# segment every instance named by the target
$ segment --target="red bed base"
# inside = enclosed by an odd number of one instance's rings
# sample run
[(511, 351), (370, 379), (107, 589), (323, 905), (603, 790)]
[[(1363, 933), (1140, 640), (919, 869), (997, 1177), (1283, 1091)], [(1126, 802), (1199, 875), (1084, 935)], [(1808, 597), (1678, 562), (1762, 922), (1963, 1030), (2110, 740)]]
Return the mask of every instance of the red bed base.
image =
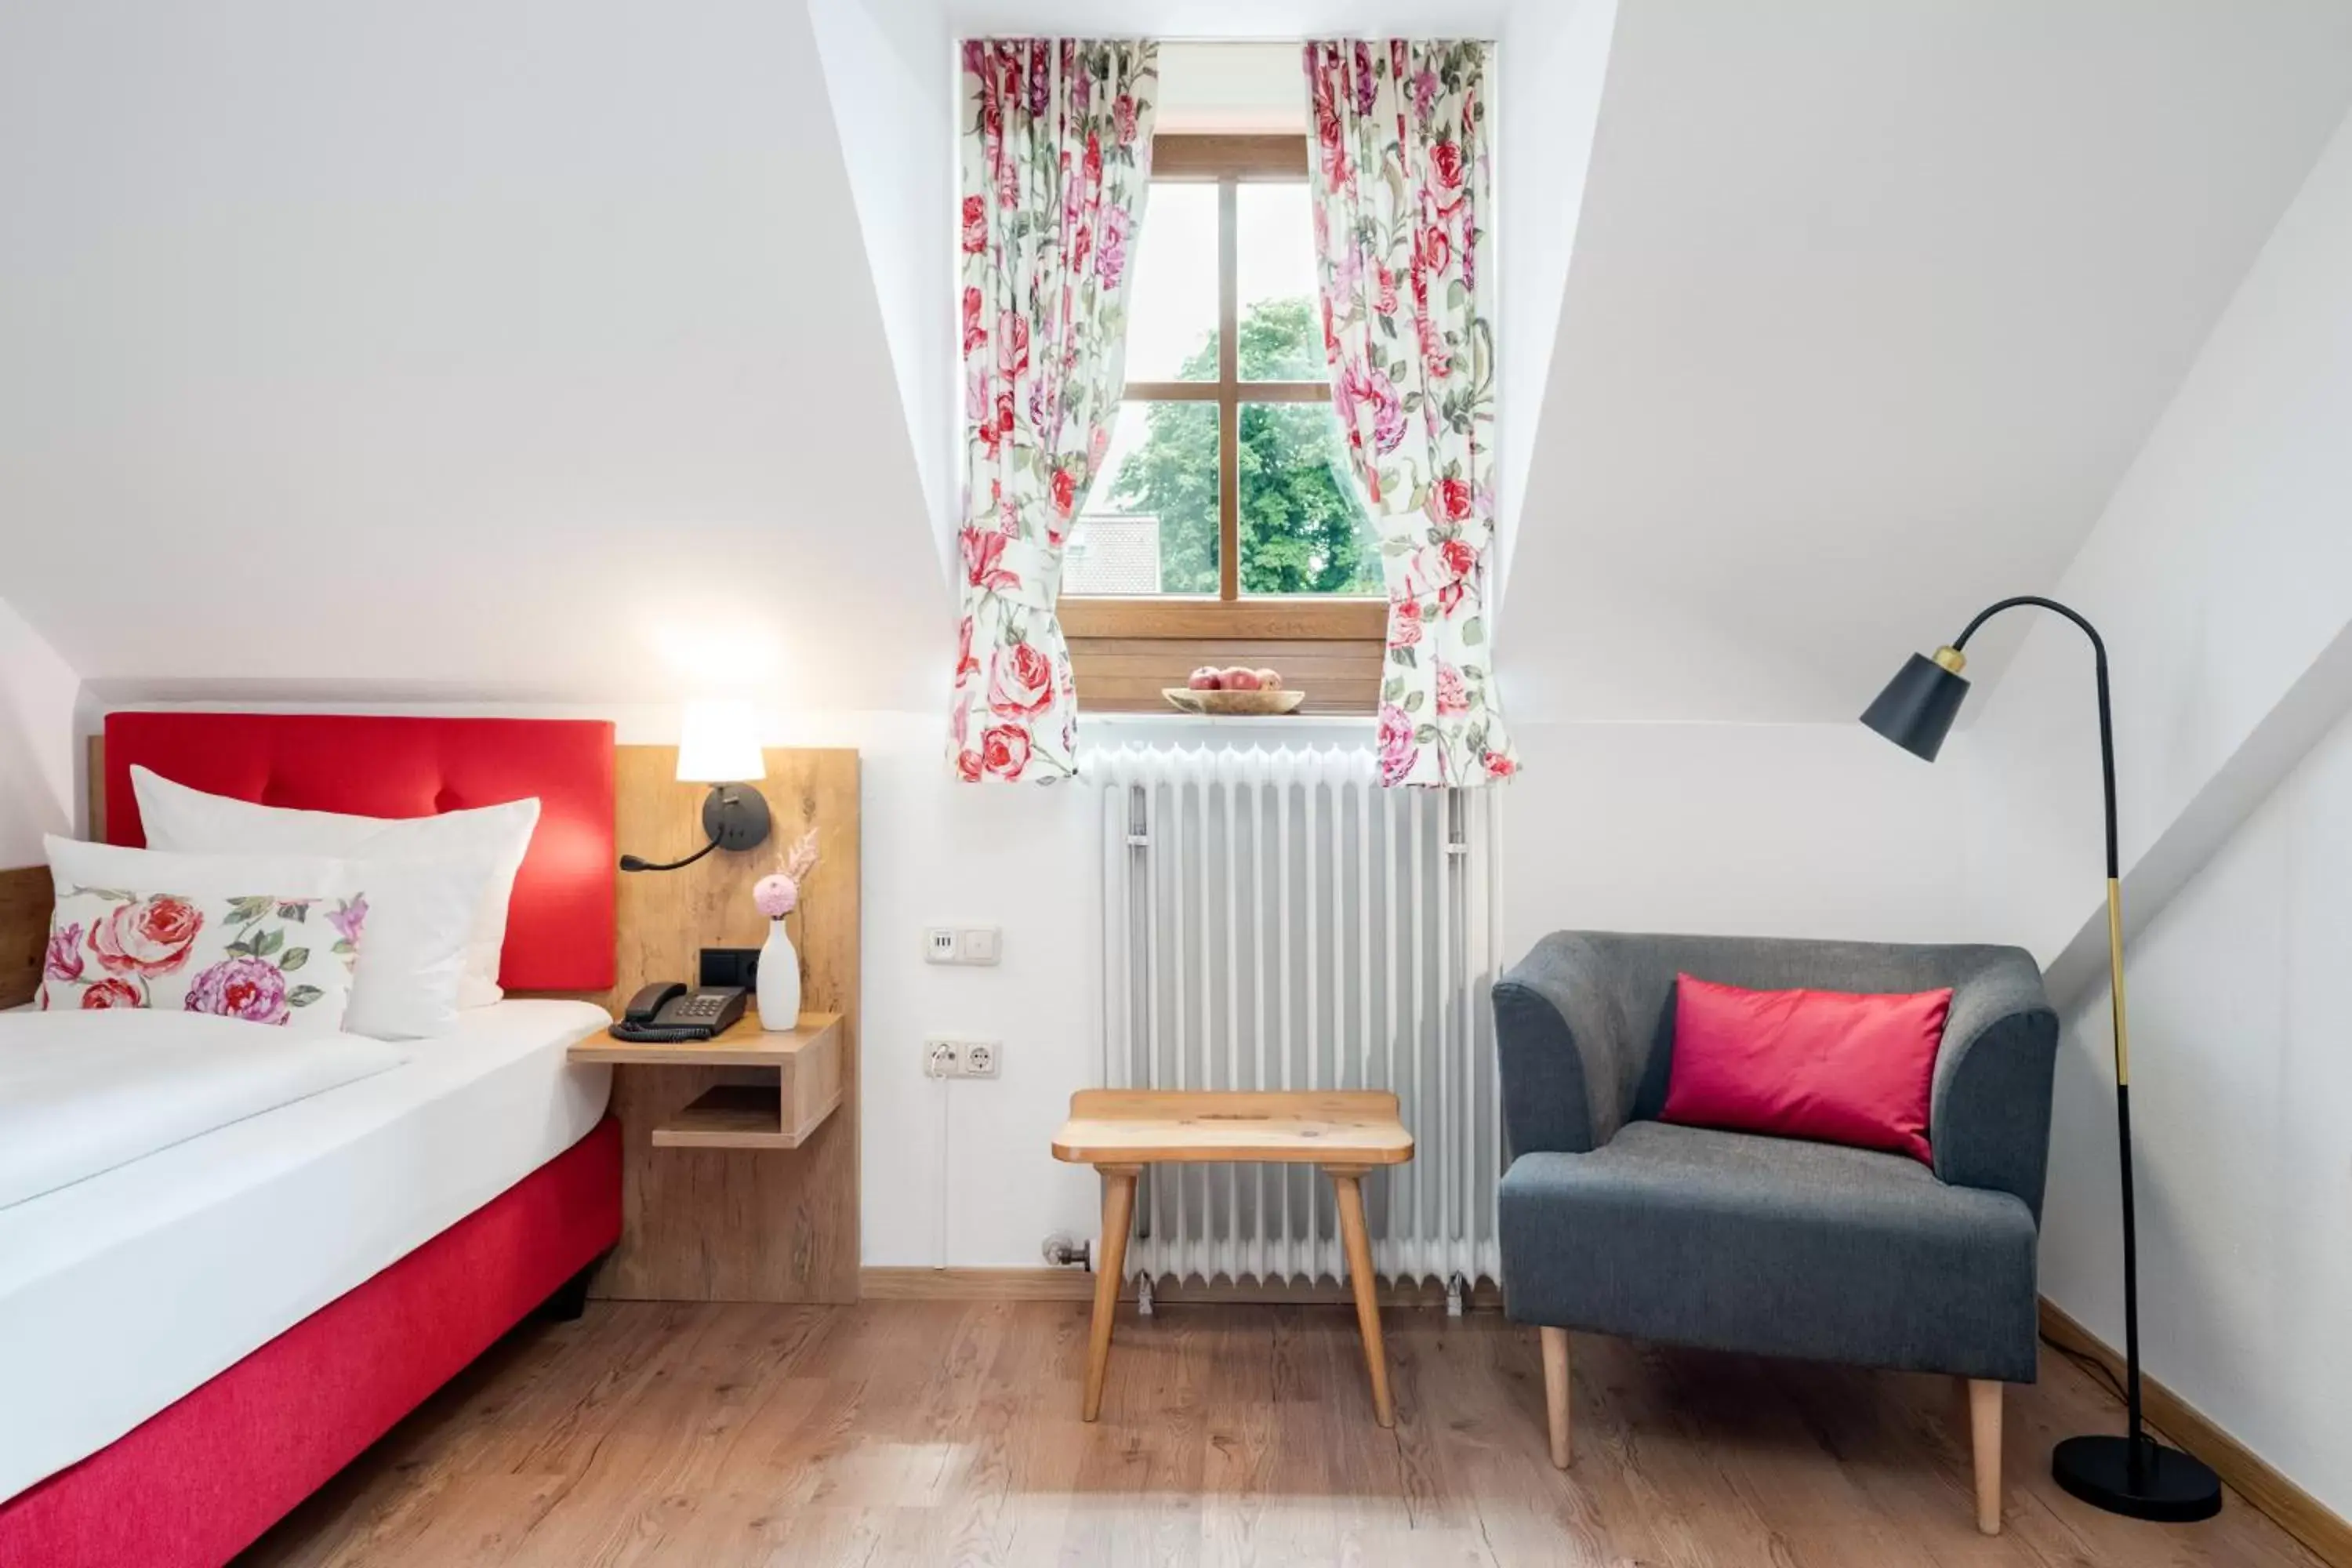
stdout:
[(621, 1231), (621, 1143), (618, 1122), (608, 1115), (590, 1134), (484, 1206), (271, 1341), (98, 1453), (0, 1505), (0, 1563), (16, 1568), (219, 1568), (617, 1241)]

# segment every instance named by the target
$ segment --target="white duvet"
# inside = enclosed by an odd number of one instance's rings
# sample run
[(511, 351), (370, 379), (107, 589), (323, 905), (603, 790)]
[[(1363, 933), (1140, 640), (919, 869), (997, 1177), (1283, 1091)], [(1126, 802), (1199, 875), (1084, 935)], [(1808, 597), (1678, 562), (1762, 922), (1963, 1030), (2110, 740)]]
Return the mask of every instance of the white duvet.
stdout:
[(399, 1046), (351, 1035), (296, 1035), (247, 1022), (202, 1015), (124, 1009), (85, 1012), (0, 1013), (0, 1210), (79, 1181), (220, 1127), (397, 1067), (409, 1058)]

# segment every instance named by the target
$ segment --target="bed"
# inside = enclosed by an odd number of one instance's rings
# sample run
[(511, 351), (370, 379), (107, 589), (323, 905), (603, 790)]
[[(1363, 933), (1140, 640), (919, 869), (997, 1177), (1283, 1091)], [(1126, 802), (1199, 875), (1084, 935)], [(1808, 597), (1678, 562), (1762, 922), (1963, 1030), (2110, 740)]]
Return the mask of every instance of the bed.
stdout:
[(613, 983), (612, 734), (602, 723), (170, 713), (110, 717), (102, 757), (110, 841), (142, 841), (124, 775), (134, 761), (201, 789), (281, 805), (404, 816), (538, 795), (543, 817), (516, 885), (500, 976), (510, 999), (466, 1013), (456, 1035), (403, 1044), (404, 1060), (0, 1209), (0, 1563), (63, 1568), (221, 1564), (517, 1323), (585, 1272), (620, 1236), (619, 1130), (606, 1113), (610, 1069), (568, 1064), (565, 1047), (606, 1021), (585, 1001), (512, 996), (520, 989), (600, 992)]

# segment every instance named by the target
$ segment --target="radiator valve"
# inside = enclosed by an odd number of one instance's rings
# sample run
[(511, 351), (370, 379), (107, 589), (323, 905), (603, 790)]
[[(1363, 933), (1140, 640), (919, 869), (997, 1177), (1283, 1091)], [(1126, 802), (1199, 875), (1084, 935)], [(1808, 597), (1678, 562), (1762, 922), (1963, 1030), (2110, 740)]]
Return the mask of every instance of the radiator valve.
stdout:
[(1067, 1232), (1056, 1232), (1047, 1236), (1043, 1244), (1043, 1254), (1047, 1263), (1055, 1267), (1080, 1267), (1091, 1271), (1091, 1242), (1074, 1239)]

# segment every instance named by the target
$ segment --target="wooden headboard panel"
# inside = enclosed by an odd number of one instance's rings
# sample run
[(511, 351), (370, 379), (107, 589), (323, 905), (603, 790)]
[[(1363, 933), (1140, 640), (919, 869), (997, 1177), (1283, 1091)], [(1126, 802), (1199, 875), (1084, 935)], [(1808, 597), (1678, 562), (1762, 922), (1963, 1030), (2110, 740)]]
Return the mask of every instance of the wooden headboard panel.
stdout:
[(37, 988), (53, 900), (52, 879), (45, 865), (0, 870), (0, 1007), (13, 1007), (31, 1000)]
[[(690, 978), (701, 945), (759, 946), (767, 928), (750, 900), (751, 885), (812, 826), (819, 832), (819, 859), (787, 924), (803, 962), (803, 1009), (844, 1015), (843, 1101), (807, 1144), (787, 1151), (651, 1149), (648, 1133), (730, 1068), (616, 1068), (613, 1100), (625, 1133), (625, 1238), (593, 1287), (596, 1294), (625, 1299), (839, 1302), (857, 1300), (859, 1286), (860, 788), (858, 753), (850, 750), (768, 749), (760, 790), (771, 806), (774, 841), (748, 855), (713, 854), (679, 871), (621, 877), (617, 1002), (646, 981)], [(618, 748), (616, 805), (621, 847), (652, 859), (676, 859), (705, 842), (698, 820), (703, 786), (677, 783), (673, 748), (629, 745)]]

